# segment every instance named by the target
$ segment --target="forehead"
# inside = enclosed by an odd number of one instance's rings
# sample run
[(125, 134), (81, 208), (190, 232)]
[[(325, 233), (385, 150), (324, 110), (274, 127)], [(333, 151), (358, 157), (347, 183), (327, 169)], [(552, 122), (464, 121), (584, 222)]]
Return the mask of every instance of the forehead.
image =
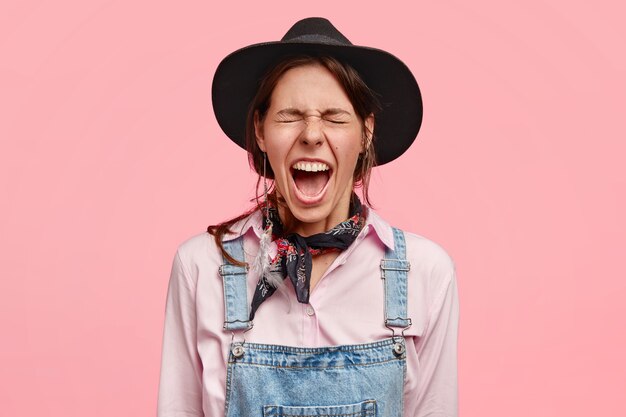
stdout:
[(352, 105), (345, 91), (342, 86), (336, 78), (328, 69), (321, 65), (317, 64), (310, 64), (290, 69), (284, 73), (278, 81), (272, 93), (271, 103), (271, 107), (277, 107), (290, 106), (298, 108), (338, 107), (353, 112)]

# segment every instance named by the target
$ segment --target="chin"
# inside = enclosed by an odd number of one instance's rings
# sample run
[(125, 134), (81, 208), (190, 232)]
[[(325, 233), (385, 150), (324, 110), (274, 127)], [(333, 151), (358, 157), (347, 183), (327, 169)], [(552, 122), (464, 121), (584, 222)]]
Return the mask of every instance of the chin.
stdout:
[(321, 207), (293, 207), (289, 206), (289, 209), (293, 217), (298, 221), (302, 223), (307, 223), (311, 224), (326, 221), (330, 215), (331, 210), (327, 208)]

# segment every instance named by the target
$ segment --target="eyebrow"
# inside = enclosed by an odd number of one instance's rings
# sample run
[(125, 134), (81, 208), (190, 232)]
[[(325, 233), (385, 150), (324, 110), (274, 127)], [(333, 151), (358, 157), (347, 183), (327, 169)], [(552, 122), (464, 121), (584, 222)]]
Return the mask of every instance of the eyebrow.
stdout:
[[(338, 108), (330, 108), (322, 111), (322, 116), (329, 116), (343, 114), (350, 116), (352, 114), (344, 109)], [(300, 110), (296, 108), (290, 107), (288, 108), (282, 109), (276, 113), (279, 116), (288, 115), (295, 116), (293, 115), (301, 116), (305, 113)]]

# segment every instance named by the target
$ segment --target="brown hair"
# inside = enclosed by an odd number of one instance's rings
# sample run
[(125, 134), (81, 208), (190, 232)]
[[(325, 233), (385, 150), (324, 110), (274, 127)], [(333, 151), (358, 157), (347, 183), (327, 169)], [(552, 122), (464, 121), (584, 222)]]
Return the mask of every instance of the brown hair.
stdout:
[[(281, 78), (288, 70), (298, 67), (317, 64), (321, 65), (332, 73), (343, 87), (354, 109), (362, 124), (365, 151), (359, 155), (353, 177), (355, 187), (362, 187), (364, 200), (370, 205), (369, 192), (369, 183), (371, 170), (375, 165), (376, 161), (373, 132), (367, 132), (364, 120), (372, 114), (375, 116), (381, 109), (379, 102), (375, 94), (365, 83), (357, 72), (350, 66), (333, 57), (300, 55), (288, 57), (270, 69), (263, 78), (249, 108), (246, 121), (245, 140), (250, 165), (259, 176), (257, 182), (257, 191), (264, 171), (264, 156), (257, 143), (254, 124), (255, 113), (258, 113), (258, 119), (262, 122), (270, 106), (270, 102), (273, 90)], [(208, 226), (207, 231), (214, 236), (216, 242), (222, 253), (229, 261), (239, 265), (244, 263), (232, 258), (224, 249), (222, 245), (222, 239), (225, 233), (229, 233), (232, 225), (248, 216), (257, 209), (261, 203), (258, 192), (254, 200), (255, 206), (241, 215), (217, 225)], [(274, 174), (271, 167), (268, 163), (265, 168), (265, 177), (273, 180)], [(278, 198), (273, 187), (268, 196), (275, 204)], [(371, 140), (367, 139), (368, 133), (371, 133)]]

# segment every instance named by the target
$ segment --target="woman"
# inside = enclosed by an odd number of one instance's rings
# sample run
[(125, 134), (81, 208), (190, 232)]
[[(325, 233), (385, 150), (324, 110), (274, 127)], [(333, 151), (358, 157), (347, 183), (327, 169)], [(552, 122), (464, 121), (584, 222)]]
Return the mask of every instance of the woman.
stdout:
[(217, 120), (228, 137), (248, 151), (251, 164), (264, 182), (263, 193), (250, 211), (181, 243), (174, 259), (167, 298), (158, 407), (158, 416), (457, 416), (456, 356), (458, 305), (454, 263), (442, 247), (427, 239), (392, 227), (359, 199), (353, 190), (360, 186), (367, 204), (370, 169), (399, 157), (413, 143), (422, 120), (421, 96), (413, 75), (400, 60), (381, 50), (353, 45), (328, 21), (317, 17), (298, 21), (280, 41), (253, 45), (231, 53), (218, 67), (213, 84), (213, 102)]

